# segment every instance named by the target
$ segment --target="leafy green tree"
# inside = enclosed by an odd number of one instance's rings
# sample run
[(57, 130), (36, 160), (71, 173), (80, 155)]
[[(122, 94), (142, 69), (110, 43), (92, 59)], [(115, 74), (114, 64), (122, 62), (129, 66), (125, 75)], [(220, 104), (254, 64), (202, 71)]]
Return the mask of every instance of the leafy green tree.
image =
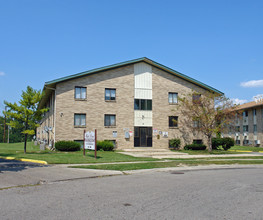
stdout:
[(39, 123), (44, 113), (48, 110), (47, 108), (39, 109), (38, 110), (38, 105), (43, 95), (40, 90), (38, 91), (33, 89), (32, 87), (28, 86), (26, 91), (22, 91), (22, 92), (21, 98), (18, 105), (16, 102), (12, 104), (12, 103), (5, 101), (5, 105), (9, 107), (8, 111), (4, 111), (4, 113), (10, 121), (10, 122), (6, 124), (10, 125), (13, 128), (20, 129), (22, 130), (21, 134), (24, 134), (24, 153), (26, 153), (26, 147), (28, 135), (33, 135), (35, 134), (35, 130), (39, 125)]

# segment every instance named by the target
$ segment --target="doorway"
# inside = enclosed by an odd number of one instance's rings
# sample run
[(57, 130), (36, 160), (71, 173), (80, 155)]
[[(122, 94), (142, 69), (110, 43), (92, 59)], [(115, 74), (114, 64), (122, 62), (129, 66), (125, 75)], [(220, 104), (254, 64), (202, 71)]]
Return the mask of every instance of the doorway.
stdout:
[(134, 127), (134, 147), (152, 147), (152, 127)]

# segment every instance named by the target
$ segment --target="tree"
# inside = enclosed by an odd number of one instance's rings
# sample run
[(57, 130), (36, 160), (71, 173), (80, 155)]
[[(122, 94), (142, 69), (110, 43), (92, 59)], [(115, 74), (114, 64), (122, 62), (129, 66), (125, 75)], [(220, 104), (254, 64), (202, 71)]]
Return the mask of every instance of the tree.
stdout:
[(228, 99), (224, 96), (208, 92), (201, 95), (196, 93), (197, 92), (192, 92), (179, 99), (179, 108), (182, 114), (187, 118), (188, 122), (186, 126), (190, 127), (190, 129), (194, 131), (198, 131), (202, 133), (207, 137), (208, 143), (207, 149), (210, 153), (212, 150), (212, 138), (213, 134), (219, 134), (223, 132), (229, 125), (233, 124), (235, 118), (236, 112), (234, 111), (235, 105)]
[(26, 153), (26, 147), (28, 135), (33, 135), (35, 134), (35, 130), (38, 126), (43, 114), (48, 110), (47, 108), (39, 109), (38, 110), (38, 105), (43, 95), (40, 90), (38, 91), (33, 89), (32, 87), (28, 86), (26, 91), (22, 91), (21, 99), (20, 100), (18, 105), (15, 101), (15, 103), (10, 103), (6, 101), (5, 100), (5, 105), (9, 107), (8, 111), (4, 111), (4, 113), (10, 121), (10, 122), (6, 124), (10, 125), (13, 128), (20, 129), (22, 130), (21, 134), (24, 134), (24, 153)]

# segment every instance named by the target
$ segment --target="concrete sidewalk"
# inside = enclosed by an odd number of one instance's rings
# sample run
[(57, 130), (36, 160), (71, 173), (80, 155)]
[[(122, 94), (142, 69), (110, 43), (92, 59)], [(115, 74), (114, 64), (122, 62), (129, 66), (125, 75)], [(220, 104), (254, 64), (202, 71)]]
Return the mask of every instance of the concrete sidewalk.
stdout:
[(68, 181), (73, 179), (92, 178), (105, 176), (120, 175), (124, 173), (120, 171), (100, 170), (76, 169), (77, 168), (71, 169), (66, 166), (60, 166), (52, 165), (54, 166), (36, 167), (29, 167), (22, 170), (16, 171), (2, 171), (0, 174), (0, 189), (13, 187), (20, 186), (35, 185), (39, 184), (56, 182), (63, 181)]

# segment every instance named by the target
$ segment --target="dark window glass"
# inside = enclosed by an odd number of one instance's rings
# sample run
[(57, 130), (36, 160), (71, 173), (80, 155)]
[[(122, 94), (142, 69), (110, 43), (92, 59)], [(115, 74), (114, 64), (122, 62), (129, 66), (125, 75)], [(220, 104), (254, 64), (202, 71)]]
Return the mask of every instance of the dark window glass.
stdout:
[(86, 99), (86, 87), (75, 87), (75, 99)]
[(139, 102), (140, 104), (140, 100), (139, 99), (135, 99), (134, 102), (134, 110), (139, 110), (140, 109)]
[(168, 96), (168, 100), (169, 104), (177, 104), (178, 102), (178, 93), (173, 93), (169, 92)]
[(194, 139), (193, 142), (193, 144), (203, 144), (203, 140), (201, 139)]
[(86, 114), (74, 114), (74, 125), (77, 126), (86, 126)]
[(104, 124), (104, 126), (116, 126), (116, 115), (105, 115)]
[(152, 100), (147, 100), (147, 110), (152, 110)]
[(105, 89), (105, 100), (109, 101), (113, 101), (116, 100), (116, 89)]
[(135, 99), (134, 102), (134, 110), (152, 110), (152, 100), (142, 99)]
[(141, 102), (141, 106), (140, 110), (147, 110), (147, 104), (146, 100), (142, 99), (140, 100)]
[(178, 116), (169, 116), (169, 127), (178, 127)]
[(201, 104), (201, 94), (193, 94), (192, 99), (194, 104)]

